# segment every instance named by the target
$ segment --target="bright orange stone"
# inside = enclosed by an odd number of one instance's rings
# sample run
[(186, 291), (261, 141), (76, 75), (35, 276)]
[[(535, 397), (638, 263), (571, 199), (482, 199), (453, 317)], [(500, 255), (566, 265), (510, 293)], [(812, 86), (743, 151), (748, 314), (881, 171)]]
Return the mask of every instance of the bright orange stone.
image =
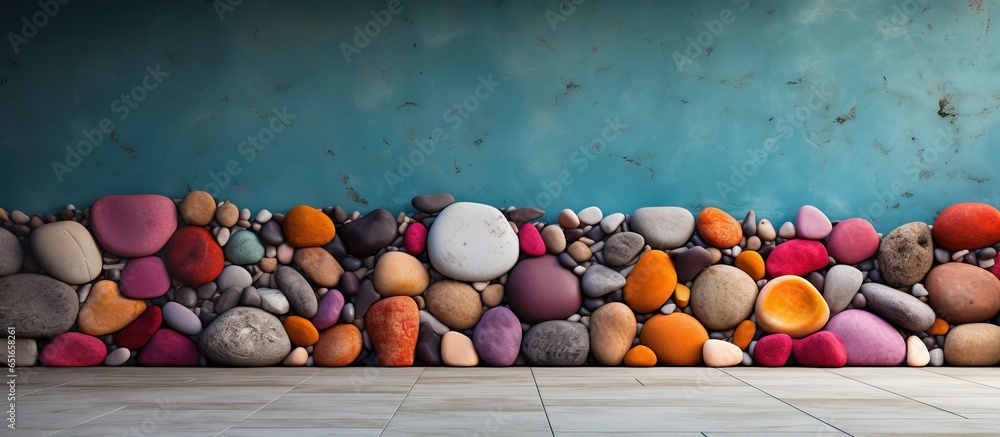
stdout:
[(637, 345), (627, 352), (624, 358), (624, 364), (629, 367), (651, 367), (655, 366), (657, 362), (657, 358), (654, 352), (649, 347), (642, 345)]
[(927, 332), (928, 334), (933, 335), (944, 335), (949, 332), (950, 326), (948, 322), (940, 318), (936, 318), (931, 328)]
[(691, 291), (686, 285), (678, 283), (675, 288), (673, 298), (674, 296), (674, 301), (678, 307), (683, 308), (687, 307), (690, 299)]
[(283, 325), (292, 344), (296, 346), (313, 346), (319, 339), (319, 333), (311, 321), (302, 317), (293, 315), (285, 318)]
[(758, 281), (764, 278), (766, 272), (765, 263), (761, 255), (755, 251), (748, 250), (740, 252), (735, 261), (735, 266), (749, 275), (754, 281)]
[(822, 296), (810, 282), (800, 276), (786, 275), (771, 280), (763, 288), (757, 298), (755, 309), (756, 319), (761, 328), (770, 333), (784, 333), (794, 338), (802, 338), (818, 331), (824, 327), (829, 319), (830, 313), (829, 307)]
[(336, 229), (331, 219), (321, 211), (307, 205), (299, 205), (289, 210), (282, 222), (283, 233), (287, 242), (294, 247), (318, 247), (330, 242), (335, 237)]
[(79, 311), (77, 320), (79, 332), (97, 337), (113, 333), (124, 328), (139, 317), (145, 310), (147, 305), (144, 300), (130, 299), (121, 294), (117, 283), (109, 280), (101, 280), (93, 285), (87, 298)]
[(745, 320), (737, 326), (732, 339), (732, 343), (745, 350), (751, 343), (757, 331), (757, 326), (752, 320)]
[(707, 331), (693, 316), (680, 312), (675, 312), (667, 315), (655, 315), (644, 324), (640, 336), (640, 343), (650, 348), (655, 354), (660, 364), (676, 366), (692, 366), (702, 364), (703, 360), (703, 345), (709, 338)]
[(742, 232), (742, 228), (737, 220), (723, 210), (713, 207), (707, 207), (700, 212), (697, 219), (696, 224), (698, 234), (704, 241), (713, 246), (722, 249), (726, 249), (740, 244), (743, 236)]
[(657, 311), (671, 296), (677, 285), (677, 274), (673, 262), (665, 252), (657, 250), (651, 250), (642, 255), (627, 278), (623, 291), (624, 302), (636, 313), (646, 313)]
[(336, 367), (349, 366), (360, 356), (363, 344), (363, 339), (360, 331), (354, 324), (339, 324), (322, 331), (319, 335), (319, 341), (314, 345), (313, 356), (315, 366)]

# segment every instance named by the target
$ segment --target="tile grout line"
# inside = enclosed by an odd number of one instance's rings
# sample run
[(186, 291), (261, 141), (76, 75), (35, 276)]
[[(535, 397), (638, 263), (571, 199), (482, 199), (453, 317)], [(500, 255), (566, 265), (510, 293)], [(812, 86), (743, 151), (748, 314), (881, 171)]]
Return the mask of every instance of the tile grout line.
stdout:
[(49, 389), (61, 387), (66, 385), (85, 380), (94, 378), (93, 376), (89, 376), (60, 384), (53, 386), (43, 388), (27, 393), (28, 394), (19, 395), (19, 397), (29, 396)]
[(237, 421), (215, 435), (215, 437), (218, 437), (231, 429), (236, 425), (244, 421), (253, 415), (259, 412), (282, 397), (311, 379), (321, 372), (318, 370), (311, 375), (290, 388), (273, 399), (255, 410), (243, 418)]
[(534, 367), (529, 367), (532, 375), (532, 379), (542, 407), (549, 428), (550, 434), (554, 437), (554, 430), (547, 410), (545, 404), (544, 400), (541, 395), (536, 376), (534, 373)]
[(52, 435), (57, 435), (66, 432), (95, 420), (113, 413), (123, 409), (129, 406), (127, 404), (110, 411), (95, 417), (89, 419), (82, 422), (59, 431)]
[(968, 418), (954, 412), (927, 403), (911, 397), (900, 394), (882, 387), (880, 387), (852, 377), (834, 372), (828, 369), (822, 369), (826, 372), (846, 378), (869, 386), (886, 392), (924, 405), (958, 417), (962, 419), (968, 419)]
[(854, 437), (853, 435), (833, 425), (825, 420), (821, 419), (782, 399), (769, 393), (761, 388), (749, 383), (738, 377), (720, 368), (719, 370), (723, 373), (751, 387), (780, 402), (834, 429), (846, 435)]
[(411, 384), (405, 395), (403, 397), (390, 417), (386, 422), (386, 423), (380, 431), (379, 436), (383, 434), (392, 420), (398, 412), (402, 405), (410, 394), (416, 384), (420, 379), (425, 371), (427, 367), (425, 365), (421, 370), (421, 371)]
[(971, 383), (990, 388), (1000, 390), (1000, 387), (980, 382), (949, 374), (936, 372), (926, 367), (917, 369), (922, 371), (933, 375), (942, 376), (962, 381)]

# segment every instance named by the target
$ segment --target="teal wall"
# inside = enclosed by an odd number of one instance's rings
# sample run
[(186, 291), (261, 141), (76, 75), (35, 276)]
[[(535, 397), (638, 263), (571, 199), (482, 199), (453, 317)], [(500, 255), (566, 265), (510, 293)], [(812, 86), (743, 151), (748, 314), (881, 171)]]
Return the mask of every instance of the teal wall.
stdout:
[(91, 2), (43, 3), (5, 2), (0, 27), (7, 35), (0, 75), (4, 117), (0, 117), (0, 207), (47, 214), (70, 202), (82, 207), (103, 194), (153, 192), (180, 198), (188, 189), (205, 189), (247, 208), (282, 210), (299, 203), (408, 211), (412, 195), (449, 190), (456, 198), (498, 205), (537, 205), (550, 213), (597, 204), (607, 211), (628, 211), (646, 205), (719, 206), (740, 217), (750, 208), (773, 221), (790, 219), (801, 203), (815, 204), (835, 219), (856, 216), (872, 219), (881, 231), (911, 220), (929, 220), (946, 205), (963, 199), (998, 203), (994, 150), (1000, 136), (1000, 66), (993, 56), (1000, 42), (990, 23), (1000, 12), (996, 1), (598, 1), (328, 1), (212, 3), (201, 1)]

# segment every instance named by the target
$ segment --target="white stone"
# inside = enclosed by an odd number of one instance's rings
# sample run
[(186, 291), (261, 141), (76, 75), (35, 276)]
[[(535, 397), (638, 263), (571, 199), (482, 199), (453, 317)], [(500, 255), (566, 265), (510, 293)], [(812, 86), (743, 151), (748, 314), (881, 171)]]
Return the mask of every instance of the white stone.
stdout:
[(280, 290), (271, 288), (258, 288), (257, 291), (261, 301), (261, 308), (273, 314), (282, 315), (288, 313), (290, 309), (290, 305), (285, 295)]
[(162, 306), (162, 313), (163, 321), (169, 326), (178, 332), (185, 335), (196, 335), (202, 331), (202, 323), (198, 316), (190, 310), (177, 302), (168, 302)]
[(231, 236), (230, 230), (227, 228), (219, 228), (216, 237), (217, 243), (221, 246), (225, 246), (228, 242)]
[(609, 234), (616, 230), (625, 220), (625, 215), (621, 213), (614, 213), (607, 216), (601, 220), (600, 225), (605, 234)]
[(679, 207), (645, 207), (636, 210), (631, 216), (630, 227), (632, 232), (636, 232), (644, 237), (646, 243), (654, 249), (671, 249), (683, 246), (693, 235), (695, 228), (695, 219), (689, 210)]
[(703, 358), (707, 366), (712, 367), (728, 367), (738, 365), (742, 363), (744, 358), (743, 351), (737, 346), (724, 340), (710, 339), (703, 344)]
[(82, 284), (92, 281), (102, 272), (103, 262), (100, 251), (93, 237), (85, 227), (74, 221), (61, 221), (42, 225), (33, 231), (30, 238), (31, 246), (35, 256), (41, 266), (50, 276), (69, 284)]
[(104, 362), (105, 366), (119, 366), (125, 364), (131, 356), (130, 350), (126, 348), (117, 348), (108, 354)]
[(218, 290), (224, 291), (230, 287), (234, 286), (238, 286), (241, 288), (245, 288), (253, 284), (253, 279), (250, 273), (243, 266), (231, 265), (226, 267), (225, 267), (221, 273), (215, 281), (218, 287)]
[(602, 220), (603, 216), (603, 212), (599, 207), (595, 206), (590, 206), (580, 211), (577, 215), (581, 223), (587, 225), (596, 225)]
[(778, 237), (785, 239), (791, 239), (796, 237), (796, 232), (795, 225), (791, 222), (785, 222), (780, 228), (778, 232)]
[(906, 362), (909, 367), (922, 367), (927, 366), (930, 362), (930, 355), (926, 345), (920, 338), (912, 334), (906, 341), (907, 350), (906, 355)]
[(261, 209), (255, 217), (255, 221), (259, 223), (265, 223), (271, 220), (273, 214), (269, 210), (265, 209)]
[(427, 244), (429, 257), (434, 269), (451, 278), (469, 282), (486, 281), (499, 277), (511, 269), (517, 261), (519, 254), (518, 240), (503, 214), (497, 209), (489, 205), (467, 202), (458, 202), (450, 205), (440, 212), (429, 231)]

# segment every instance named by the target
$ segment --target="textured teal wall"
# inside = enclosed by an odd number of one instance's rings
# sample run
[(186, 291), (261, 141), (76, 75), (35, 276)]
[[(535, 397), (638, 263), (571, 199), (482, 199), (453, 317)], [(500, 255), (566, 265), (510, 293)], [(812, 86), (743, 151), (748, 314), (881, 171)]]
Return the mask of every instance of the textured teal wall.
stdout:
[(790, 218), (802, 203), (815, 204), (835, 219), (856, 216), (872, 219), (881, 231), (910, 220), (931, 220), (937, 210), (960, 199), (999, 203), (992, 149), (1000, 135), (1000, 66), (993, 56), (1000, 41), (990, 27), (1000, 10), (996, 1), (743, 1), (668, 2), (554, 1), (250, 2), (197, 1), (95, 2), (6, 2), (0, 25), (6, 36), (0, 78), (4, 115), (0, 120), (0, 207), (44, 214), (69, 203), (87, 205), (102, 194), (152, 192), (180, 198), (188, 189), (205, 189), (242, 206), (281, 210), (299, 203), (401, 211), (413, 195), (440, 191), (499, 206), (533, 204), (550, 212), (596, 204), (606, 211), (629, 211), (644, 205), (719, 206), (740, 217), (750, 207), (774, 221)]

